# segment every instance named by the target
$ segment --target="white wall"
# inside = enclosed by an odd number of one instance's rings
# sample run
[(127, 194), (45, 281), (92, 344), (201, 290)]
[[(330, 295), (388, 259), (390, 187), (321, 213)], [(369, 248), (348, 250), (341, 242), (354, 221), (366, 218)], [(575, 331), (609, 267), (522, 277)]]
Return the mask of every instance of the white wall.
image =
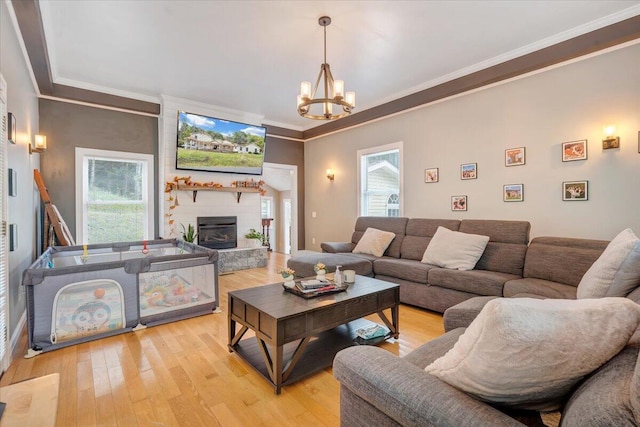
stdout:
[[(17, 143), (8, 145), (8, 167), (16, 170), (18, 184), (17, 197), (8, 197), (8, 223), (18, 224), (18, 249), (9, 253), (9, 293), (10, 331), (13, 346), (20, 333), (20, 323), (25, 311), (25, 295), (21, 283), (22, 273), (36, 257), (36, 222), (39, 206), (39, 196), (33, 180), (33, 169), (39, 169), (39, 154), (28, 155), (28, 145), (38, 131), (38, 97), (31, 79), (31, 73), (20, 44), (22, 39), (18, 35), (13, 12), (3, 0), (0, 4), (0, 71), (7, 82), (8, 105), (7, 110), (15, 115), (17, 128)], [(55, 140), (49, 142), (55, 144)]]
[[(318, 250), (321, 241), (349, 241), (357, 213), (357, 195), (356, 150), (400, 141), (404, 142), (404, 217), (529, 220), (532, 224), (531, 237), (542, 235), (610, 239), (627, 226), (640, 234), (640, 198), (638, 194), (640, 163), (638, 133), (640, 126), (640, 43), (625, 47), (431, 105), (305, 143), (306, 231), (306, 249)], [(588, 160), (562, 163), (561, 157), (562, 142), (588, 139)], [(562, 181), (589, 180), (589, 201), (562, 201)], [(602, 127), (611, 123), (616, 124), (621, 141), (620, 149), (602, 150)], [(504, 167), (504, 149), (526, 146), (526, 166)], [(502, 192), (504, 184), (524, 184), (524, 202), (502, 202)], [(478, 179), (461, 181), (459, 177), (460, 164), (478, 162)], [(453, 212), (449, 209), (451, 195), (468, 195), (468, 212)], [(424, 169), (437, 167), (440, 171), (440, 183), (424, 183)], [(324, 176), (327, 168), (335, 170), (335, 181), (330, 181)]]
[[(258, 193), (243, 193), (238, 204), (236, 200), (236, 193), (224, 192), (198, 191), (195, 204), (192, 198), (192, 192), (178, 191), (173, 194), (178, 196), (179, 206), (172, 210), (176, 233), (172, 234), (166, 214), (169, 210), (168, 193), (161, 193), (160, 214), (161, 224), (159, 228), (161, 236), (165, 238), (180, 237), (182, 230), (180, 224), (196, 226), (197, 216), (237, 216), (238, 247), (249, 246), (243, 236), (251, 228), (261, 231), (260, 198)], [(262, 117), (239, 112), (221, 109), (221, 108), (192, 101), (163, 96), (161, 120), (159, 120), (160, 166), (161, 191), (165, 188), (164, 183), (170, 181), (176, 176), (190, 176), (192, 181), (201, 182), (217, 182), (228, 188), (234, 180), (260, 180), (260, 176), (180, 170), (176, 170), (177, 120), (177, 112), (182, 111), (252, 124), (260, 125)]]

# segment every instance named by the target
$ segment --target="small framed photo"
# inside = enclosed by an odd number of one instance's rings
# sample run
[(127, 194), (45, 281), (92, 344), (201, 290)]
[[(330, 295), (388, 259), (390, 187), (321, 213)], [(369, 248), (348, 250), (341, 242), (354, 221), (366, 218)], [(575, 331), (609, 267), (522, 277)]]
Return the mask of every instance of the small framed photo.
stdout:
[(525, 147), (520, 147), (518, 148), (511, 148), (505, 150), (505, 166), (509, 167), (510, 166), (516, 166), (525, 164)]
[(7, 135), (9, 142), (13, 144), (16, 144), (17, 136), (16, 117), (10, 112), (9, 111), (7, 119), (8, 117)]
[(568, 181), (562, 183), (563, 197), (563, 201), (584, 201), (588, 200), (588, 181)]
[(461, 167), (461, 180), (476, 179), (477, 177), (477, 163), (470, 163), (466, 164), (462, 164)]
[(459, 196), (452, 196), (451, 199), (451, 210), (454, 211), (467, 211), (467, 197), (466, 195), (463, 195)]
[(503, 202), (519, 202), (523, 201), (523, 184), (511, 184), (503, 186)]
[(431, 168), (429, 169), (425, 169), (425, 183), (435, 183), (439, 181), (439, 169), (437, 168)]
[(15, 169), (9, 167), (8, 172), (8, 195), (13, 197), (17, 196), (17, 173)]
[(587, 158), (587, 140), (581, 140), (577, 141), (566, 142), (562, 143), (562, 161), (565, 162), (573, 161), (586, 160)]

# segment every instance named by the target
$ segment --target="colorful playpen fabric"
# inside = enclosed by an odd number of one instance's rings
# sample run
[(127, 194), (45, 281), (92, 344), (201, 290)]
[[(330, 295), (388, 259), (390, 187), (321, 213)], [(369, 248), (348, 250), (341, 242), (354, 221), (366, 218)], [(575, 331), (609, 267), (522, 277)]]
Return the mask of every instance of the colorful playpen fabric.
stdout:
[(123, 291), (121, 285), (114, 280), (106, 279), (99, 279), (73, 283), (65, 286), (57, 292), (53, 302), (52, 315), (51, 342), (58, 343), (98, 334), (123, 328), (126, 323)]

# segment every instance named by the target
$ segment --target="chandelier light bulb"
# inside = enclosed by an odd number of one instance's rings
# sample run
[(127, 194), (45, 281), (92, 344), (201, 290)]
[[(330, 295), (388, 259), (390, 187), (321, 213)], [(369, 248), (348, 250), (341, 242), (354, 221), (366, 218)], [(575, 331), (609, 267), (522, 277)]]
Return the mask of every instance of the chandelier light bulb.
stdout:
[(334, 83), (334, 97), (340, 97), (340, 98), (344, 97), (344, 81), (342, 80), (335, 80)]
[(303, 81), (301, 84), (300, 94), (302, 98), (310, 98), (311, 96), (311, 83), (307, 81)]
[(346, 95), (346, 102), (352, 106), (352, 108), (355, 108), (355, 92), (347, 92)]

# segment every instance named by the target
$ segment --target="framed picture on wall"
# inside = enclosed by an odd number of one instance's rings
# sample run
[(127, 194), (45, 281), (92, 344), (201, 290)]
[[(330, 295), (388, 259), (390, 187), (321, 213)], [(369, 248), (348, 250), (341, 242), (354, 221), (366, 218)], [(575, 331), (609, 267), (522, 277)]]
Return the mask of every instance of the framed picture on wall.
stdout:
[(562, 161), (565, 162), (573, 161), (586, 160), (587, 158), (587, 140), (580, 140), (578, 141), (573, 141), (562, 143)]
[(458, 196), (452, 196), (451, 199), (451, 210), (454, 211), (467, 211), (467, 196), (465, 195), (462, 195)]
[(588, 181), (568, 181), (562, 183), (563, 196), (563, 200), (568, 201), (584, 201), (588, 200)]
[(460, 174), (461, 172), (461, 176), (460, 176), (462, 180), (475, 179), (477, 178), (477, 163), (470, 163), (466, 164), (462, 164)]
[(519, 202), (523, 201), (523, 184), (511, 184), (503, 186), (503, 201), (508, 202)]
[(425, 183), (435, 183), (439, 181), (439, 169), (437, 168), (431, 168), (429, 169), (425, 169)]
[(10, 143), (15, 144), (16, 144), (17, 136), (16, 118), (15, 117), (11, 112), (9, 112), (7, 117), (8, 121), (7, 132), (7, 137)]
[(8, 195), (13, 197), (17, 196), (17, 173), (15, 169), (9, 167), (8, 172)]
[(511, 148), (505, 150), (505, 166), (509, 167), (510, 166), (525, 165), (525, 147), (520, 147), (518, 148)]

